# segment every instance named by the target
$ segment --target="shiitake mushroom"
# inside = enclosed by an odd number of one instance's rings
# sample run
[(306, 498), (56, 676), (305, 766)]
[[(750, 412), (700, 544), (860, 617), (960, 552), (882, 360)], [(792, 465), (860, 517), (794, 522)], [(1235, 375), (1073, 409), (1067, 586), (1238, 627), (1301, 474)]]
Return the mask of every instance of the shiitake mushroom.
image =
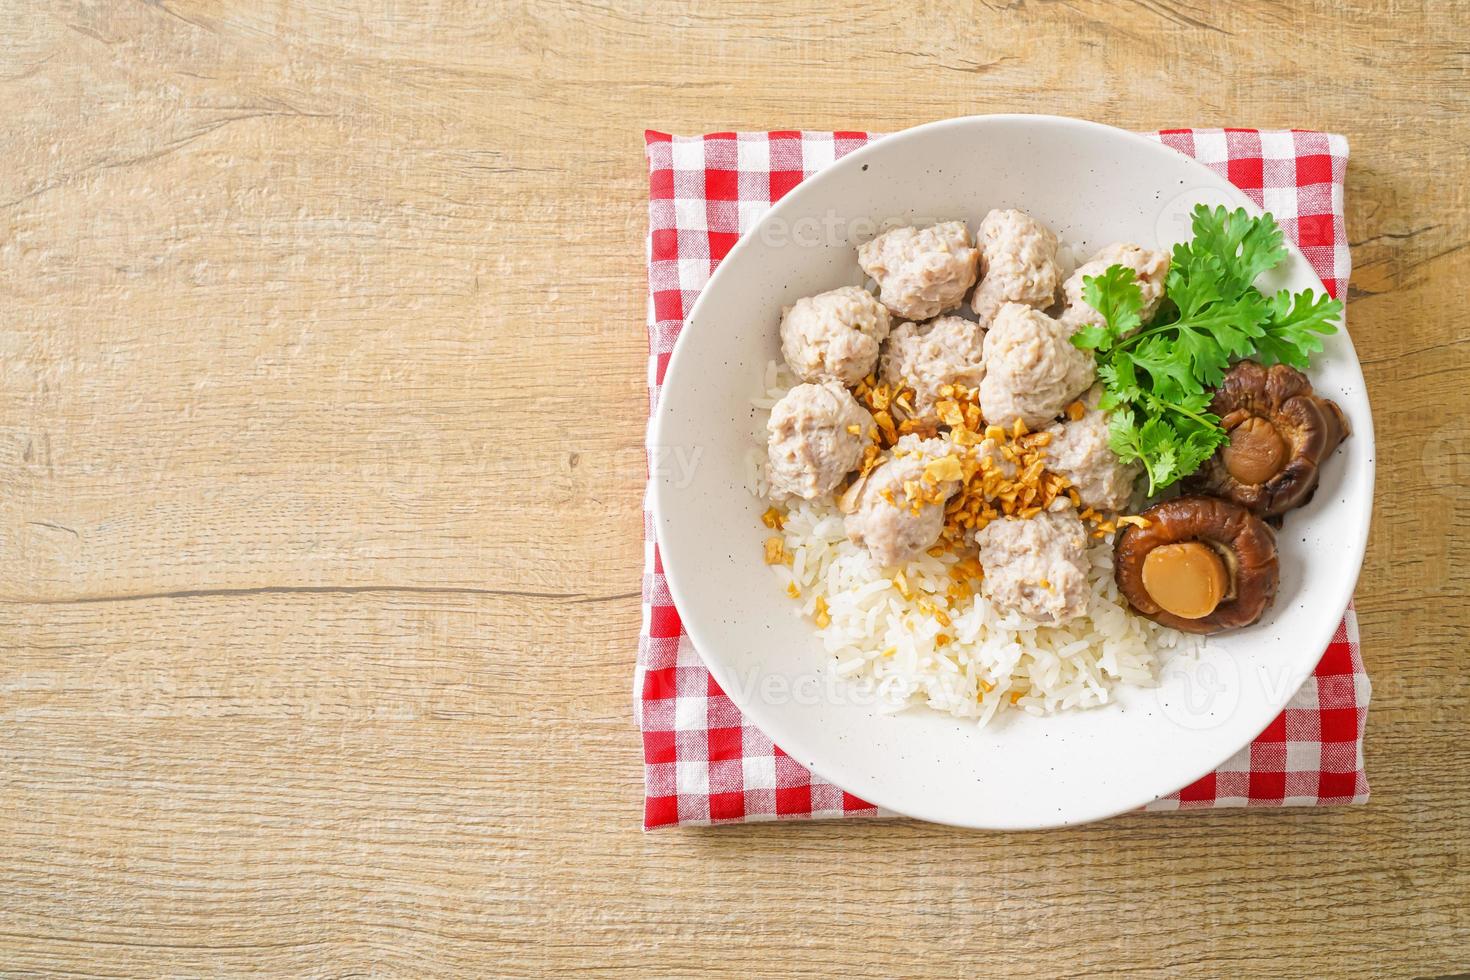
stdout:
[(1215, 495), (1242, 505), (1258, 516), (1274, 517), (1307, 503), (1318, 485), (1321, 464), (1351, 431), (1337, 403), (1315, 394), (1310, 381), (1299, 371), (1281, 363), (1268, 368), (1254, 361), (1241, 361), (1228, 372), (1213, 397), (1211, 408), (1231, 438), (1186, 484), (1190, 491)]
[(1256, 623), (1273, 601), (1279, 584), (1279, 565), (1274, 533), (1266, 523), (1238, 503), (1206, 496), (1184, 496), (1155, 504), (1140, 515), (1146, 524), (1123, 527), (1115, 539), (1115, 580), (1132, 607), (1146, 617), (1168, 627), (1191, 633), (1208, 634)]

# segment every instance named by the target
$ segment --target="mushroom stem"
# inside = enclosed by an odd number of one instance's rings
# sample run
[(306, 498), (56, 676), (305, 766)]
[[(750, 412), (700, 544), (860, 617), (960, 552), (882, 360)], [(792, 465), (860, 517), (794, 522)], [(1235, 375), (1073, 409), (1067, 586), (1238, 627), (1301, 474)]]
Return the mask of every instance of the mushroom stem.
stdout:
[(1141, 577), (1145, 588), (1158, 605), (1166, 611), (1186, 619), (1196, 620), (1213, 613), (1228, 590), (1229, 577), (1223, 561), (1212, 547), (1197, 540), (1156, 547), (1145, 556)]
[(1289, 451), (1284, 440), (1270, 421), (1258, 416), (1249, 416), (1230, 430), (1230, 441), (1221, 449), (1224, 466), (1234, 479), (1245, 485), (1264, 484), (1280, 472), (1289, 457)]

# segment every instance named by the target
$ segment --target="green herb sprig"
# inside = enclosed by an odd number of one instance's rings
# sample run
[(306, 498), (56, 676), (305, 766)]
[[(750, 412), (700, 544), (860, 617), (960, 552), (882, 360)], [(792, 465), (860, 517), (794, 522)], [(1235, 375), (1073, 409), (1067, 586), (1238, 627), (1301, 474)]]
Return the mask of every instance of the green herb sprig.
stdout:
[(1110, 412), (1110, 446), (1123, 462), (1138, 461), (1145, 472), (1150, 496), (1197, 470), (1229, 437), (1209, 407), (1213, 392), (1234, 360), (1254, 358), (1265, 364), (1284, 363), (1305, 370), (1311, 355), (1323, 349), (1321, 336), (1335, 332), (1343, 304), (1309, 290), (1293, 295), (1285, 289), (1269, 297), (1255, 287), (1255, 281), (1286, 258), (1282, 232), (1269, 213), (1255, 219), (1244, 211), (1198, 205), (1192, 213), (1193, 241), (1174, 246), (1163, 302), (1150, 323), (1142, 323), (1143, 297), (1132, 270), (1119, 264), (1083, 281), (1083, 299), (1104, 317), (1102, 326), (1086, 325), (1071, 338), (1076, 347), (1094, 351), (1105, 390), (1100, 407)]

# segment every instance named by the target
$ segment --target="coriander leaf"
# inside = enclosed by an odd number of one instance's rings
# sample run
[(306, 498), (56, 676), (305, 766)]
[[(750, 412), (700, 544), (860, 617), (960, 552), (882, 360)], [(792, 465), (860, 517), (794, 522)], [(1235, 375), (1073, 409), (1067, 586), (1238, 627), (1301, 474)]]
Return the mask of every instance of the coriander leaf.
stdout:
[(1255, 339), (1263, 334), (1261, 322), (1267, 314), (1269, 304), (1256, 290), (1252, 289), (1231, 300), (1215, 302), (1176, 323), (1179, 346), (1189, 357), (1196, 375), (1205, 385), (1212, 386), (1219, 383), (1233, 356), (1246, 356), (1255, 349)]
[(1071, 343), (1080, 349), (1089, 350), (1110, 347), (1116, 338), (1112, 334), (1106, 325), (1101, 326), (1090, 324), (1086, 324), (1078, 329), (1071, 337)]
[(1135, 364), (1150, 376), (1152, 389), (1161, 398), (1167, 401), (1174, 400), (1178, 396), (1202, 390), (1202, 386), (1193, 373), (1187, 356), (1162, 335), (1149, 338), (1132, 350), (1132, 358)]
[(1222, 281), (1222, 294), (1235, 293), (1250, 287), (1261, 274), (1279, 264), (1287, 255), (1281, 230), (1269, 213), (1253, 219), (1242, 207), (1230, 212), (1221, 206), (1212, 210), (1202, 204), (1194, 208), (1192, 225), (1195, 237), (1191, 245), (1192, 251), (1210, 254), (1221, 262), (1225, 277)]
[(1256, 352), (1263, 364), (1285, 363), (1299, 369), (1306, 369), (1311, 355), (1322, 350), (1320, 335), (1333, 334), (1337, 328), (1336, 322), (1342, 310), (1342, 302), (1307, 290), (1293, 296), (1288, 290), (1282, 290), (1271, 299), (1262, 337), (1256, 341)]
[(1175, 429), (1164, 417), (1156, 417), (1146, 422), (1140, 429), (1140, 441), (1144, 449), (1143, 462), (1151, 496), (1159, 489), (1174, 482), (1180, 477), (1178, 455), (1181, 441)]
[(1180, 244), (1175, 246), (1169, 271), (1166, 277), (1166, 294), (1178, 309), (1181, 317), (1188, 317), (1197, 314), (1206, 304), (1221, 299), (1220, 283), (1224, 276), (1223, 266), (1219, 259), (1208, 253), (1194, 251), (1191, 244)]
[(1166, 277), (1166, 293), (1173, 298), (1190, 278), (1196, 261), (1196, 255), (1190, 242), (1183, 242), (1173, 245), (1170, 264)]
[(1219, 420), (1213, 416), (1208, 416), (1215, 421), (1206, 425), (1184, 416), (1176, 416), (1177, 420), (1176, 424), (1183, 437), (1180, 443), (1178, 465), (1181, 476), (1193, 473), (1211, 457), (1219, 447), (1229, 441), (1229, 435), (1219, 426)]
[(1133, 360), (1127, 352), (1119, 351), (1097, 367), (1097, 375), (1104, 385), (1104, 392), (1099, 405), (1102, 410), (1109, 411), (1119, 406), (1141, 399), (1144, 394), (1137, 379)]
[(1218, 338), (1209, 331), (1191, 326), (1181, 326), (1173, 350), (1176, 355), (1187, 360), (1192, 372), (1193, 378), (1211, 386), (1218, 384), (1229, 364), (1229, 352), (1219, 344)]
[(1171, 406), (1183, 414), (1197, 416), (1212, 424), (1218, 422), (1218, 418), (1210, 414), (1210, 409), (1215, 393), (1211, 391), (1203, 391), (1187, 396)]
[(1143, 447), (1134, 412), (1131, 408), (1121, 407), (1109, 416), (1109, 447), (1124, 463), (1141, 460), (1143, 456)]
[(1112, 265), (1102, 275), (1083, 277), (1082, 299), (1104, 318), (1103, 327), (1089, 326), (1080, 329), (1072, 338), (1073, 345), (1083, 349), (1108, 348), (1138, 329), (1142, 324), (1140, 315), (1143, 307), (1142, 295), (1132, 270), (1122, 265)]
[(1219, 426), (1220, 418), (1209, 411), (1208, 406), (1212, 394), (1207, 391), (1176, 401), (1167, 401), (1152, 393), (1145, 393), (1142, 404), (1151, 415), (1170, 418), (1181, 430), (1187, 424), (1208, 429)]

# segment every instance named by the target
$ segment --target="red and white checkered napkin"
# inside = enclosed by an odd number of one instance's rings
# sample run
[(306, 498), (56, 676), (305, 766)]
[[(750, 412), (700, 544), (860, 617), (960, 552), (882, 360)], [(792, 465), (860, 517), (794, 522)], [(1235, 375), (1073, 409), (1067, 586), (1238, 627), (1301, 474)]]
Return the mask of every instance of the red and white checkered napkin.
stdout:
[[(878, 809), (814, 775), (751, 726), (713, 680), (684, 632), (666, 586), (651, 516), (645, 512), (646, 562), (643, 590), (643, 624), (635, 683), (636, 707), (645, 749), (646, 827), (879, 814)], [(681, 137), (646, 132), (650, 177), (649, 279), (650, 409), (656, 406), (669, 357), (685, 317), (718, 262), (769, 207), (802, 179), (879, 136), (860, 132), (757, 132)], [(1355, 615), (1351, 606), (1319, 665), (1285, 710), (1257, 739), (1214, 773), (1146, 807), (1151, 810), (1361, 803), (1369, 796), (1361, 748), (1371, 687), (1360, 656)], [(1273, 214), (1287, 236), (1295, 240), (1334, 297), (1346, 291), (1350, 265), (1343, 212), (1343, 180), (1348, 151), (1344, 137), (1316, 132), (1184, 129), (1150, 134), (1166, 145), (1208, 165)]]

